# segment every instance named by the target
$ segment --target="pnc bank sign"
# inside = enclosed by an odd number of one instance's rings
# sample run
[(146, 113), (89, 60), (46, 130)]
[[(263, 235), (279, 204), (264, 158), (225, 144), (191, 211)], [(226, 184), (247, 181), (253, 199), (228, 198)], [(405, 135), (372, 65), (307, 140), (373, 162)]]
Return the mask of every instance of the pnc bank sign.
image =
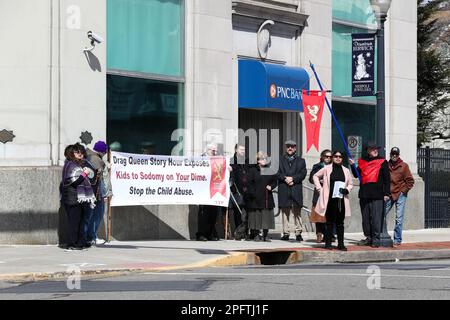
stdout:
[(271, 84), (269, 92), (272, 99), (281, 99), (296, 100), (301, 101), (302, 95), (302, 89), (297, 89), (288, 87), (278, 86), (275, 84)]

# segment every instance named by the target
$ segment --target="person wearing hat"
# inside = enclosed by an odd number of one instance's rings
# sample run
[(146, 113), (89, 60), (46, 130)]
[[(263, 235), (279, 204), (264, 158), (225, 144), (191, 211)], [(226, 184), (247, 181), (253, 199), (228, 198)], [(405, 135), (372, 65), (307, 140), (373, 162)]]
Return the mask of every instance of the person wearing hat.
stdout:
[(109, 195), (105, 194), (111, 191), (108, 191), (108, 183), (105, 179), (104, 174), (106, 170), (106, 165), (103, 159), (104, 155), (108, 152), (108, 145), (104, 141), (98, 140), (94, 145), (93, 150), (86, 148), (87, 155), (87, 159), (91, 164), (97, 173), (96, 179), (94, 185), (93, 183), (93, 188), (95, 192), (96, 199), (96, 206), (93, 213), (91, 218), (86, 226), (87, 230), (87, 239), (91, 244), (95, 244), (97, 240), (97, 234), (99, 226), (103, 216), (105, 200), (104, 199)]
[(279, 170), (277, 174), (278, 182), (278, 204), (282, 214), (283, 234), (280, 240), (289, 241), (291, 216), (293, 217), (295, 226), (294, 230), (297, 241), (301, 242), (303, 239), (301, 234), (303, 229), (301, 217), (301, 209), (303, 205), (302, 182), (305, 178), (307, 174), (306, 163), (304, 159), (296, 155), (297, 147), (296, 141), (289, 140), (285, 142), (286, 153), (280, 158)]
[(390, 174), (390, 183), (391, 197), (386, 203), (386, 216), (395, 204), (396, 208), (396, 213), (394, 235), (394, 246), (400, 245), (402, 241), (402, 230), (404, 217), (404, 213), (408, 192), (414, 187), (414, 179), (407, 163), (404, 162), (400, 157), (400, 151), (398, 147), (393, 147), (390, 152), (389, 168)]
[[(390, 188), (390, 176), (388, 163), (383, 157), (379, 156), (379, 151), (380, 147), (373, 142), (369, 142), (365, 148), (367, 153), (364, 157), (358, 160), (358, 165), (357, 170), (359, 171), (361, 178), (359, 194), (362, 217), (362, 225), (364, 234), (366, 238), (363, 244), (375, 247), (379, 247), (381, 243), (381, 237), (383, 221), (383, 214), (385, 207), (385, 202), (389, 200), (391, 195)], [(357, 173), (355, 172), (354, 161), (349, 159), (352, 169), (353, 175), (357, 178)]]

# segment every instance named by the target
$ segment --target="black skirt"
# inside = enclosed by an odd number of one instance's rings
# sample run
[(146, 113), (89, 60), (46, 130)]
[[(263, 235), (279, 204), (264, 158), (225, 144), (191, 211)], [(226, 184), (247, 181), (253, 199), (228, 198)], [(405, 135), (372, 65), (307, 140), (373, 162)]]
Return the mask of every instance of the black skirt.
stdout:
[(273, 209), (252, 209), (252, 210), (248, 212), (248, 228), (251, 229), (255, 230), (266, 229), (275, 229), (275, 222), (274, 213)]

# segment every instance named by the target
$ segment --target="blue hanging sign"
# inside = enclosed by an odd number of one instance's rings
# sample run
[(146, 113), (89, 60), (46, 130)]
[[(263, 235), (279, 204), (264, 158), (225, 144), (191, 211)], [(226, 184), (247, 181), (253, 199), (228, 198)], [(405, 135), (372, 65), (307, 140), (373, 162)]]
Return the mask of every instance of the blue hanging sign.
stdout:
[(364, 34), (352, 34), (352, 97), (373, 96), (375, 91), (374, 82), (375, 56), (375, 35), (366, 33)]

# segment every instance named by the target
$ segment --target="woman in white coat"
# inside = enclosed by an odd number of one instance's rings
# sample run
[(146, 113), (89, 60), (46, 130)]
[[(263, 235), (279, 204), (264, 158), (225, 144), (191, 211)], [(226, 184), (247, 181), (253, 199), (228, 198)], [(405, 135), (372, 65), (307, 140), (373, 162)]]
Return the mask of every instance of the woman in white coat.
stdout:
[[(314, 175), (313, 179), (316, 190), (319, 191), (320, 195), (315, 209), (318, 214), (326, 217), (327, 225), (326, 230), (333, 230), (333, 224), (336, 224), (336, 229), (338, 241), (338, 249), (344, 251), (348, 251), (344, 244), (344, 221), (345, 217), (349, 217), (351, 214), (349, 196), (350, 191), (353, 187), (353, 179), (349, 170), (342, 165), (343, 159), (343, 154), (339, 151), (334, 151), (332, 157), (332, 164), (326, 166)], [(325, 233), (325, 249), (332, 249), (331, 241), (332, 235), (329, 231)], [(321, 179), (324, 185), (319, 184)]]

